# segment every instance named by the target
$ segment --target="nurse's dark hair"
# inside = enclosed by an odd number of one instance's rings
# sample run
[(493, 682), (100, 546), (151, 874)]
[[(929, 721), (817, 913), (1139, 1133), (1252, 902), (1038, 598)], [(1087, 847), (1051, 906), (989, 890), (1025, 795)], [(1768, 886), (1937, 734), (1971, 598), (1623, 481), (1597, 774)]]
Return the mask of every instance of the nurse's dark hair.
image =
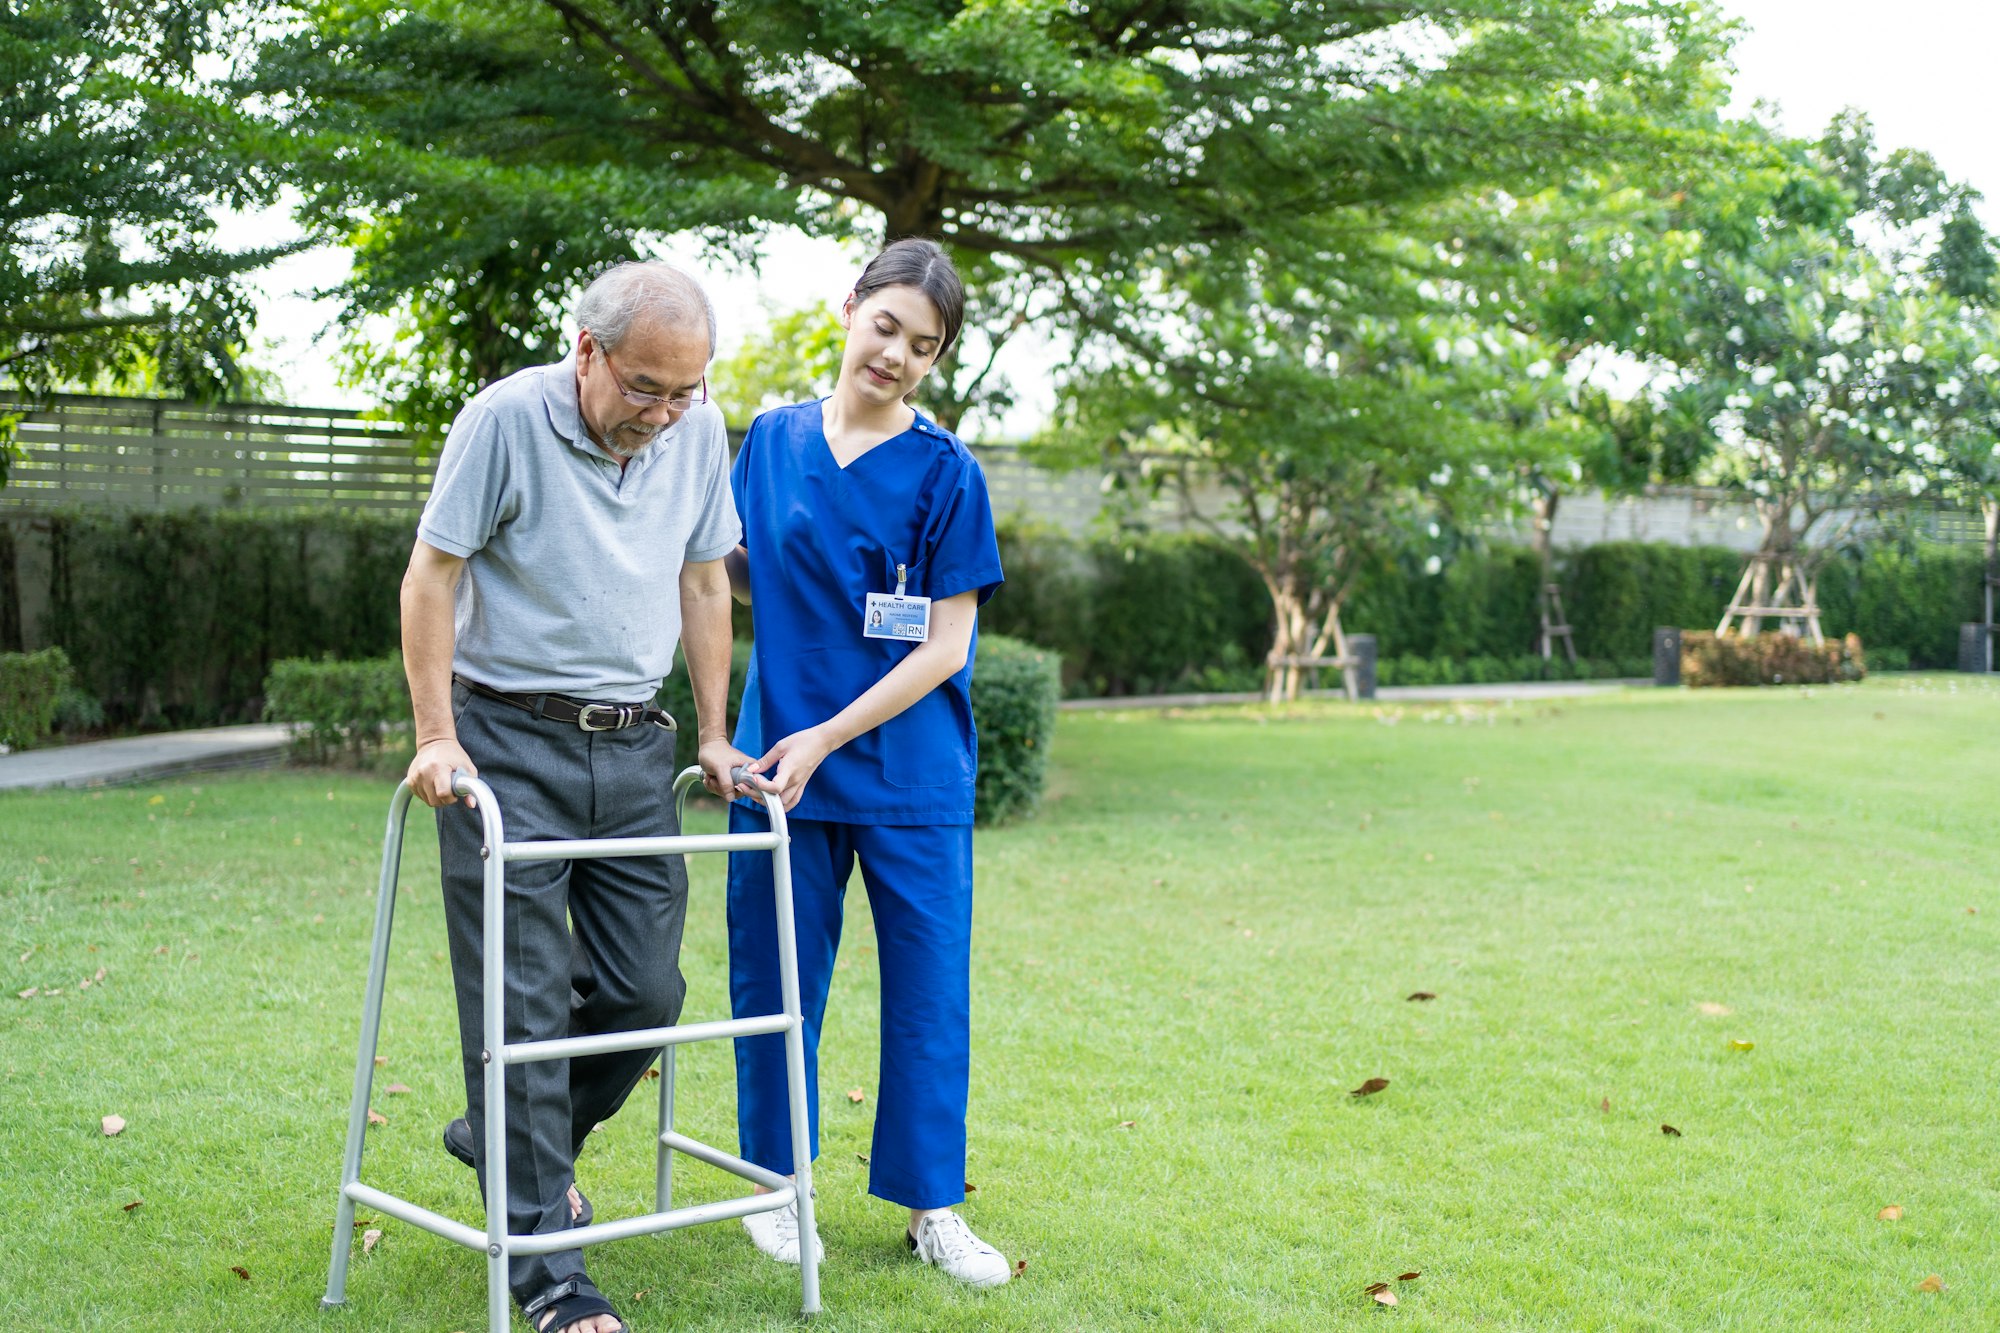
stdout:
[(941, 246), (928, 238), (908, 237), (889, 244), (870, 261), (854, 285), (853, 296), (857, 306), (877, 291), (903, 285), (920, 290), (936, 308), (944, 326), (938, 354), (941, 358), (957, 338), (963, 322), (965, 300), (962, 280)]

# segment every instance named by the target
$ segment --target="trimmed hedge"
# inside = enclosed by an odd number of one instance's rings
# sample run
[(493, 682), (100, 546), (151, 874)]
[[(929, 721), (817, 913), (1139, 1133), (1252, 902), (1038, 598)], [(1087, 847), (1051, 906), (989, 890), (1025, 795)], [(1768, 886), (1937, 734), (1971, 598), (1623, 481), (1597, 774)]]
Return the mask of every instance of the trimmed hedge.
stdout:
[(1651, 658), (1581, 659), (1573, 665), (1563, 656), (1545, 660), (1537, 655), (1506, 657), (1475, 655), (1460, 658), (1401, 656), (1378, 660), (1377, 684), (1390, 686), (1485, 684), (1518, 682), (1650, 678), (1653, 669)]
[[(1038, 806), (1046, 778), (1046, 762), (1060, 695), (1060, 663), (1054, 654), (996, 633), (980, 636), (971, 698), (980, 736), (976, 789), (976, 821), (985, 825), (1031, 814)], [(352, 661), (289, 659), (275, 663), (264, 687), (267, 718), (295, 725), (294, 756), (305, 762), (359, 761), (391, 739), (407, 737), (413, 719), (400, 653), (382, 657)], [(696, 763), (697, 713), (684, 661), (679, 658), (655, 699), (681, 726), (676, 749), (676, 770)], [(740, 705), (751, 649), (749, 641), (738, 640), (733, 647), (727, 714), (733, 720)], [(6, 661), (21, 655), (0, 655), (0, 687), (4, 687)], [(34, 656), (62, 658), (60, 649)]]
[(265, 682), (266, 719), (293, 725), (292, 748), (295, 758), (314, 763), (328, 763), (340, 756), (358, 762), (391, 739), (408, 734), (412, 723), (410, 701), (400, 653), (384, 657), (350, 661), (287, 659), (274, 664)]
[(984, 826), (1030, 815), (1038, 808), (1046, 780), (1047, 759), (1055, 725), (1060, 694), (1061, 661), (1053, 652), (995, 633), (980, 636), (972, 684), (972, 704), (978, 730), (975, 821)]
[(274, 663), (291, 658), (363, 659), (392, 652), (399, 644), (399, 587), (415, 534), (412, 519), (331, 512), (195, 511), (125, 514), (69, 511), (48, 516), (52, 587), (40, 639), (63, 646), (76, 664), (83, 690), (100, 701), (112, 725), (181, 726), (253, 721), (263, 714), (262, 686)]
[[(1009, 582), (983, 613), (983, 624), (1061, 652), (1071, 694), (1258, 689), (1270, 637), (1270, 602), (1259, 580), (1231, 550), (1206, 537), (1181, 535), (1079, 540), (1031, 528), (1003, 529), (1002, 551)], [(1382, 654), (1381, 683), (1485, 683), (1495, 669), (1514, 673), (1504, 679), (1552, 679), (1534, 650), (1540, 565), (1525, 547), (1466, 551), (1434, 573), (1407, 559), (1387, 563), (1360, 573), (1343, 621), (1350, 631), (1375, 634)], [(1617, 541), (1561, 553), (1556, 570), (1584, 675), (1650, 676), (1651, 633), (1660, 625), (1712, 631), (1742, 575), (1746, 556), (1729, 549)], [(1958, 624), (1979, 617), (1982, 558), (1977, 548), (1929, 547), (1846, 553), (1828, 561), (1819, 583), (1824, 628), (1831, 637), (1858, 634), (1881, 669), (1955, 667)]]
[(53, 647), (29, 654), (0, 652), (0, 743), (18, 749), (30, 748), (47, 739), (53, 729), (59, 706), (74, 677), (71, 663), (62, 648)]
[(1861, 642), (1854, 634), (1816, 646), (1802, 638), (1778, 632), (1763, 633), (1747, 638), (1703, 632), (1683, 634), (1681, 666), (1683, 684), (1690, 687), (1820, 684), (1860, 680), (1866, 675)]
[[(409, 517), (318, 512), (198, 511), (122, 515), (71, 511), (36, 520), (48, 530), (51, 577), (47, 614), (26, 641), (61, 645), (75, 666), (79, 698), (100, 702), (103, 723), (115, 729), (253, 721), (264, 713), (263, 684), (274, 662), (293, 658), (355, 660), (385, 655), (398, 648), (398, 590), (414, 533)], [(1260, 580), (1231, 549), (1203, 535), (1175, 534), (1075, 538), (1030, 526), (1007, 525), (1000, 534), (1008, 583), (982, 613), (982, 627), (1057, 652), (1070, 694), (1257, 689), (1271, 634), (1270, 601)], [(1429, 675), (1487, 673), (1494, 662), (1522, 662), (1533, 649), (1539, 567), (1525, 548), (1466, 551), (1432, 573), (1413, 555), (1361, 573), (1345, 619), (1350, 630), (1375, 634), (1384, 659), (1458, 663)], [(1609, 542), (1564, 554), (1557, 567), (1579, 654), (1596, 662), (1645, 658), (1656, 625), (1712, 630), (1741, 574), (1743, 556), (1725, 549)], [(1921, 548), (1848, 554), (1830, 561), (1819, 582), (1828, 634), (1858, 633), (1879, 667), (1953, 668), (1959, 623), (1978, 617), (1981, 561), (1977, 548)], [(680, 717), (691, 712), (684, 699), (668, 705)]]

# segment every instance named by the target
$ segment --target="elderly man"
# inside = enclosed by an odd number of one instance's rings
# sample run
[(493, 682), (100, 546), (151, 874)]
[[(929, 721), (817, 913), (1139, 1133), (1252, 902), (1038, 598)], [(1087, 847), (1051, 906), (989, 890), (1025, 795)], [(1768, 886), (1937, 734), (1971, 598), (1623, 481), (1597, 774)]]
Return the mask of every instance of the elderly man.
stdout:
[[(454, 769), (481, 776), (498, 796), (510, 840), (655, 836), (678, 831), (670, 796), (677, 723), (651, 704), (682, 639), (699, 717), (698, 757), (709, 789), (731, 795), (730, 768), (748, 760), (726, 740), (725, 696), (730, 666), (730, 590), (722, 559), (739, 543), (722, 416), (707, 400), (704, 370), (714, 351), (714, 313), (691, 277), (663, 264), (620, 264), (593, 281), (575, 311), (580, 330), (571, 356), (497, 381), (472, 399), (450, 429), (402, 588), (403, 643), (419, 747), (407, 775), (418, 797), (437, 809), (443, 885), (469, 1113), (445, 1128), (445, 1147), (484, 1174), (480, 821), (450, 791)], [(506, 1030), (509, 1043), (665, 1025), (677, 1020), (685, 989), (678, 966), (687, 884), (679, 857), (510, 864), (506, 878)], [(653, 1058), (639, 1051), (516, 1066), (507, 1072), (508, 1229), (516, 1234), (559, 1231), (589, 1220), (573, 1171), (590, 1129), (617, 1111)], [(580, 1248), (512, 1261), (511, 1292), (538, 1333), (617, 1333), (625, 1327), (586, 1276)]]

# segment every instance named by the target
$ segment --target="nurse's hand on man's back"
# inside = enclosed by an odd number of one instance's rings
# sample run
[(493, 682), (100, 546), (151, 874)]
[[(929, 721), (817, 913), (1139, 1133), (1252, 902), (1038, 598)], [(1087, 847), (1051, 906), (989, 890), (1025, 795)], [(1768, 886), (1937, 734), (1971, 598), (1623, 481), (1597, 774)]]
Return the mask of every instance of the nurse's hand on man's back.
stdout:
[(815, 727), (796, 732), (780, 740), (763, 756), (749, 766), (752, 772), (765, 775), (780, 795), (783, 806), (788, 812), (798, 803), (810, 778), (834, 747), (831, 739), (822, 728)]

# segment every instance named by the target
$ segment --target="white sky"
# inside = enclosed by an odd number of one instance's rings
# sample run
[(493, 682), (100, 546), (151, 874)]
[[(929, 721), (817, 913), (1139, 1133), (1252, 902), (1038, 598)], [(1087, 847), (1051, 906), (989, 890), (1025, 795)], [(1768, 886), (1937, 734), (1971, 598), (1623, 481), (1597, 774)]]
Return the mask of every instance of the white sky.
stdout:
[[(1990, 227), (2000, 226), (2000, 136), (1993, 131), (1993, 52), (2000, 49), (2000, 1), (1987, 0), (1721, 0), (1725, 11), (1750, 25), (1736, 50), (1736, 110), (1742, 112), (1759, 100), (1776, 104), (1784, 130), (1814, 136), (1844, 107), (1857, 106), (1871, 114), (1882, 148), (1915, 147), (1932, 151), (1948, 175), (1989, 193), (1981, 212)], [(322, 250), (301, 255), (266, 270), (258, 284), (265, 297), (253, 354), (256, 364), (277, 372), (290, 401), (301, 406), (371, 406), (369, 393), (337, 385), (332, 302), (312, 302), (304, 293), (337, 282), (345, 270), (344, 254)], [(840, 300), (866, 255), (792, 233), (772, 239), (756, 272), (718, 264), (689, 248), (662, 254), (703, 274), (718, 309), (724, 354), (765, 323), (767, 310)], [(1012, 371), (1023, 403), (1004, 425), (1005, 434), (1026, 433), (1054, 401), (1047, 374), (1051, 352), (1046, 344), (1011, 347), (1001, 369)], [(297, 234), (281, 211), (230, 222), (221, 238), (224, 245), (267, 243), (275, 236)]]

